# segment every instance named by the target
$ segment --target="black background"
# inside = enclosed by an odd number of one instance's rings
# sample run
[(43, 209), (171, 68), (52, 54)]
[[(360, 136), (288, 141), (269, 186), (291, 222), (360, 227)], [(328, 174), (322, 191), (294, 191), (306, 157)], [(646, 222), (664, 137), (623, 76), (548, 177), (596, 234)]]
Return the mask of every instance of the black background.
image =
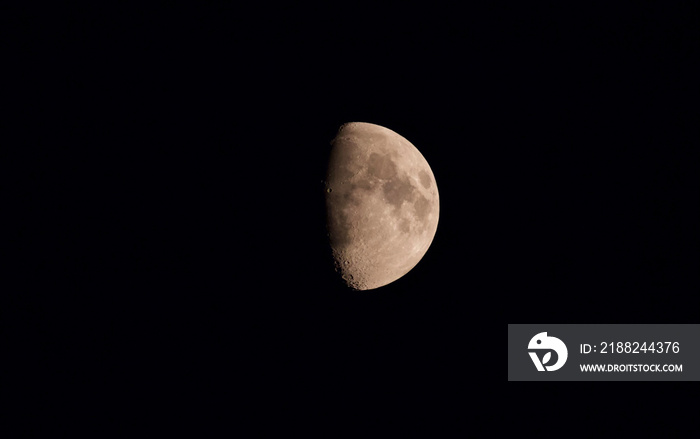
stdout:
[[(698, 321), (698, 151), (694, 139), (697, 87), (688, 69), (697, 54), (697, 28), (686, 11), (641, 7), (629, 10), (569, 8), (559, 6), (477, 7), (455, 10), (414, 8), (270, 6), (261, 11), (220, 4), (191, 8), (172, 4), (160, 7), (75, 7), (16, 14), (16, 86), (20, 136), (10, 158), (26, 168), (10, 186), (23, 207), (13, 236), (19, 245), (20, 287), (5, 297), (3, 344), (17, 351), (18, 370), (32, 371), (37, 398), (56, 382), (97, 400), (106, 394), (132, 401), (226, 400), (212, 411), (227, 413), (228, 402), (243, 394), (246, 408), (271, 413), (299, 410), (328, 414), (347, 406), (360, 418), (365, 407), (439, 405), (444, 416), (463, 411), (466, 395), (477, 394), (488, 408), (503, 400), (506, 323), (694, 323)], [(323, 180), (329, 144), (340, 124), (351, 121), (373, 122), (399, 132), (420, 150), (436, 175), (442, 213), (434, 242), (421, 262), (405, 277), (375, 291), (351, 292), (338, 283), (328, 257), (324, 231)]]

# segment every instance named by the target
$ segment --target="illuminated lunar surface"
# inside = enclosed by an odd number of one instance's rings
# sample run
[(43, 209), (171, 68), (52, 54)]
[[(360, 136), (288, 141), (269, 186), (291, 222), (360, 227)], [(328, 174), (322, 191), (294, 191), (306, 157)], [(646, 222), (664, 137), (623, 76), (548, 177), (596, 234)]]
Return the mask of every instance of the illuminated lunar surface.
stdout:
[(431, 245), (437, 229), (439, 213), (439, 197), (435, 178), (429, 165), (418, 149), (407, 140), (390, 129), (370, 123), (355, 122), (342, 125), (331, 144), (326, 183), (327, 225), (332, 252), (337, 270), (350, 288), (357, 290), (368, 290), (386, 285), (402, 277), (418, 264)]

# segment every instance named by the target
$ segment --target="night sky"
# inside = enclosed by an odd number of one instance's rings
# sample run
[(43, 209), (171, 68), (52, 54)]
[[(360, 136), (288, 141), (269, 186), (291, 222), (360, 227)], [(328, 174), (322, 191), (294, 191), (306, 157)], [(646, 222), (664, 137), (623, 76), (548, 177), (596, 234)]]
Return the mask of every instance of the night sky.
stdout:
[[(21, 52), (38, 67), (27, 71), (37, 98), (17, 112), (24, 118), (45, 121), (25, 129), (28, 171), (17, 198), (30, 201), (17, 228), (25, 286), (9, 299), (3, 343), (18, 351), (46, 386), (60, 380), (97, 397), (103, 387), (137, 400), (143, 392), (157, 399), (190, 394), (226, 397), (245, 385), (255, 388), (248, 407), (286, 408), (309, 396), (318, 410), (355, 397), (381, 404), (425, 396), (424, 403), (475, 392), (476, 382), (494, 380), (500, 390), (506, 378), (506, 323), (698, 323), (700, 284), (698, 150), (689, 133), (696, 131), (689, 64), (696, 56), (697, 29), (686, 15), (641, 8), (635, 11), (534, 10), (525, 7), (452, 11), (282, 8), (258, 13), (229, 6), (209, 6), (193, 12), (179, 6), (145, 11), (75, 10), (57, 25), (48, 10), (40, 23), (52, 23), (57, 31), (19, 41), (26, 45), (41, 43), (46, 55)], [(323, 180), (329, 144), (339, 126), (352, 120), (382, 125), (404, 136), (418, 148), (433, 169), (440, 196), (440, 218), (434, 242), (420, 263), (400, 280), (376, 290), (355, 293), (341, 285), (332, 269), (324, 232)]]

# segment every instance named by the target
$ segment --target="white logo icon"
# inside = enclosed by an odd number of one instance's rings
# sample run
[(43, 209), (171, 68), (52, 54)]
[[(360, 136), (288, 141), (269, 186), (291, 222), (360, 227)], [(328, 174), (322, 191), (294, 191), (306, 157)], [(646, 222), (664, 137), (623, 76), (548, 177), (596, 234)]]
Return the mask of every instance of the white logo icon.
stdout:
[(552, 350), (556, 352), (558, 358), (555, 364), (548, 366), (544, 366), (551, 360), (551, 352), (547, 352), (541, 362), (536, 352), (528, 352), (533, 361), (538, 371), (555, 371), (561, 368), (567, 360), (568, 355), (568, 351), (565, 344), (559, 339), (555, 337), (547, 336), (547, 332), (541, 332), (533, 337), (530, 341), (528, 347), (529, 350)]

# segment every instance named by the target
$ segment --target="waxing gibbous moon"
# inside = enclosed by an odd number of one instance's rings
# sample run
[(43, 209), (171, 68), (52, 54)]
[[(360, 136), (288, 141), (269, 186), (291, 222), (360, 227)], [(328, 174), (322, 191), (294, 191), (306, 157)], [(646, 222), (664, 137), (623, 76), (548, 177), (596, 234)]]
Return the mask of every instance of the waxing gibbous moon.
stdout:
[(427, 251), (436, 233), (439, 214), (439, 195), (434, 175), (429, 165), (418, 149), (402, 136), (387, 128), (370, 123), (352, 122), (341, 126), (332, 142), (327, 171), (325, 190), (328, 234), (336, 269), (350, 288), (357, 290), (369, 290), (386, 285), (402, 277), (418, 264)]

